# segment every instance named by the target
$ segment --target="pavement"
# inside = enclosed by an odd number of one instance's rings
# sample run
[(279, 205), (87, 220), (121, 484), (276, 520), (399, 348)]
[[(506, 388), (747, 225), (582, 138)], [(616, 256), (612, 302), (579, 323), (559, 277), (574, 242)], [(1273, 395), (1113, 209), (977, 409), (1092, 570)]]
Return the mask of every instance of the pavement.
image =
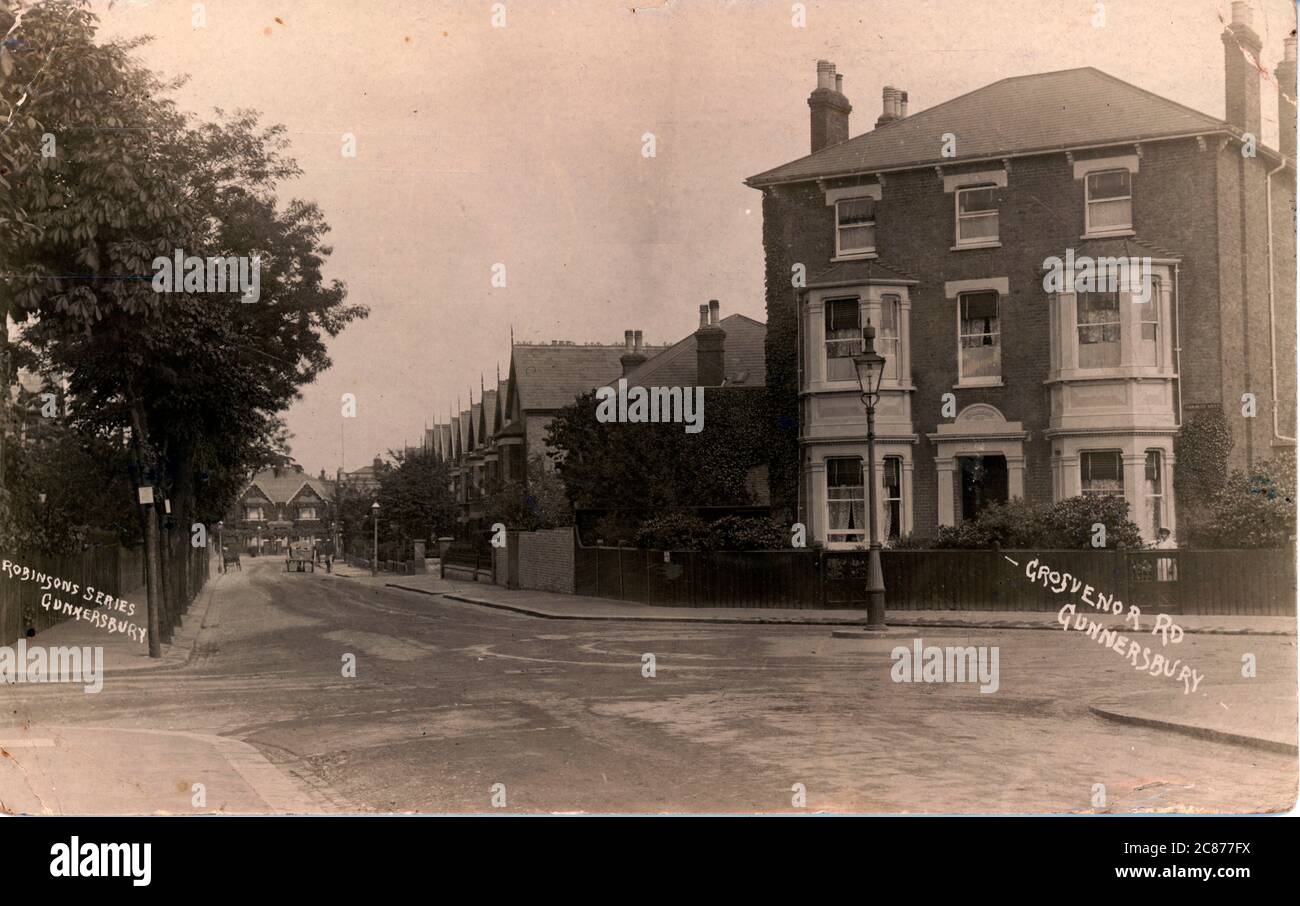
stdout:
[[(307, 814), (321, 811), (329, 804), (311, 789), (275, 767), (257, 748), (239, 740), (212, 734), (173, 729), (50, 725), (30, 719), (8, 724), (0, 715), (0, 814), (19, 815), (106, 814)], [(159, 658), (149, 658), (147, 645), (132, 640), (124, 633), (110, 632), (78, 620), (65, 621), (27, 639), (28, 646), (102, 647), (103, 683), (117, 685), (116, 677), (169, 672), (184, 668), (195, 657), (204, 628), (215, 621), (222, 595), (237, 594), (238, 573), (227, 579), (217, 572), (214, 560), (211, 578), (194, 601)], [(42, 695), (71, 688), (93, 703), (100, 693), (85, 693), (85, 683), (70, 686), (11, 686)], [(134, 621), (144, 624), (145, 604), (143, 591), (127, 598), (137, 605)]]
[[(86, 623), (62, 624), (39, 636), (47, 644), (104, 644), (107, 658), (103, 690), (95, 695), (61, 683), (6, 686), (0, 728), (0, 811), (37, 814), (415, 812), (419, 813), (688, 812), (1020, 813), (1154, 811), (1248, 813), (1285, 810), (1297, 801), (1295, 625), (1252, 618), (1177, 618), (1188, 630), (1178, 653), (1207, 675), (1198, 692), (1185, 696), (1181, 683), (1137, 673), (1113, 653), (1074, 633), (1023, 631), (1054, 626), (1054, 614), (890, 612), (890, 622), (931, 644), (1000, 647), (1001, 686), (991, 695), (969, 683), (890, 683), (895, 639), (832, 639), (829, 629), (862, 616), (841, 611), (722, 611), (661, 608), (415, 576), (379, 575), (342, 566), (331, 574), (285, 574), (277, 561), (253, 558), (240, 573), (215, 574), (162, 659), (152, 661)], [(1258, 678), (1240, 677), (1243, 652), (1257, 661)], [(792, 784), (806, 788), (806, 807), (792, 803)], [(509, 790), (508, 806), (492, 800), (497, 785)], [(1104, 808), (1094, 802), (1097, 782), (1108, 789)]]

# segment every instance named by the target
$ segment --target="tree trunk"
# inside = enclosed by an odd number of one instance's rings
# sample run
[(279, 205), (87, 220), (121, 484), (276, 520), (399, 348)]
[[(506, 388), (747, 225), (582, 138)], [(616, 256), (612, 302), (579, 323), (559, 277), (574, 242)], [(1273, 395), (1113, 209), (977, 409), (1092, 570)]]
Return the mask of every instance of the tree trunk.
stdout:
[(161, 578), (159, 566), (159, 545), (157, 521), (146, 506), (144, 516), (146, 539), (145, 552), (147, 564), (147, 617), (149, 657), (154, 658), (161, 658), (161, 647), (159, 601)]
[(165, 643), (171, 644), (176, 615), (176, 593), (172, 557), (170, 532), (160, 529), (165, 524), (166, 516), (161, 507), (156, 505), (155, 509), (157, 522), (159, 526), (161, 575), (161, 611), (160, 620), (161, 640)]
[[(147, 619), (149, 657), (154, 658), (161, 657), (160, 614), (160, 602), (161, 578), (158, 524), (151, 507), (141, 506), (141, 513), (145, 540)], [(147, 464), (151, 458), (148, 453), (148, 437), (145, 427), (145, 415), (143, 407), (133, 393), (129, 391), (128, 405), (132, 424), (132, 446), (137, 472), (137, 485), (142, 484), (147, 473)]]

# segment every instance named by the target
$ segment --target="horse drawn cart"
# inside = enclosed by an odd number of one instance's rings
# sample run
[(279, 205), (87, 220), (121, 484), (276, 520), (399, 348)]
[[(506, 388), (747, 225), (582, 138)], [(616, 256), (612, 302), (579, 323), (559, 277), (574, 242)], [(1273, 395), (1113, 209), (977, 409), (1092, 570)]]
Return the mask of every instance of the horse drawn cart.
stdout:
[(298, 541), (290, 544), (286, 554), (286, 572), (293, 571), (301, 572), (306, 571), (314, 572), (314, 545), (309, 541)]

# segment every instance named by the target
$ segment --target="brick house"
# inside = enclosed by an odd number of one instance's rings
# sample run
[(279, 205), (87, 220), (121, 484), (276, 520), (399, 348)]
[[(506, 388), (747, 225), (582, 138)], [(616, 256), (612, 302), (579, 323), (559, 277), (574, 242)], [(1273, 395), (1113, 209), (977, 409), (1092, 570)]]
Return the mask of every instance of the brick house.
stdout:
[(243, 544), (250, 553), (260, 551), (269, 545), (278, 549), (288, 542), (301, 539), (327, 540), (333, 534), (335, 482), (326, 479), (323, 470), (318, 478), (306, 475), (300, 466), (291, 465), (281, 468), (269, 468), (256, 473), (227, 515), (224, 527), (226, 533), (244, 539)]
[[(1229, 466), (1243, 469), (1295, 444), (1295, 103), (1280, 100), (1281, 149), (1260, 146), (1259, 50), (1246, 3), (1233, 3), (1233, 22), (1224, 30), (1227, 118), (1220, 121), (1089, 67), (1004, 79), (924, 111), (908, 114), (907, 94), (886, 86), (875, 130), (850, 139), (842, 76), (823, 60), (810, 98), (812, 154), (746, 180), (762, 192), (768, 316), (767, 374), (774, 401), (799, 431), (778, 431), (771, 467), (774, 504), (832, 548), (865, 542), (865, 415), (851, 359), (862, 348), (861, 329), (870, 321), (887, 362), (878, 412), (877, 492), (883, 536), (930, 536), (1000, 500), (1052, 501), (1081, 494), (1122, 494), (1147, 540), (1162, 526), (1177, 530), (1175, 442), (1192, 412), (1221, 413), (1236, 439)], [(1148, 281), (1130, 275), (1108, 285), (1045, 284), (1052, 258), (1149, 259)], [(1287, 95), (1296, 93), (1295, 37), (1291, 37), (1276, 74)], [(1242, 417), (1243, 393), (1257, 401), (1256, 417)]]

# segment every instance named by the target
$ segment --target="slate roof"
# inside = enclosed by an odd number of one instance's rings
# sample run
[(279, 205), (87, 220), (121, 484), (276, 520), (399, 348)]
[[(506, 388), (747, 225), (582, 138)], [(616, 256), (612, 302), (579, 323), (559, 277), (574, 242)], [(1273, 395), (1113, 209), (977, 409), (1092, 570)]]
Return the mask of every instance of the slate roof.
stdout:
[[(725, 375), (728, 385), (765, 386), (765, 324), (743, 315), (734, 314), (720, 320), (719, 326), (725, 331), (724, 352)], [(698, 385), (696, 335), (693, 333), (636, 368), (628, 376), (629, 384), (644, 386), (694, 386)]]
[[(1090, 67), (1006, 78), (745, 180), (753, 188), (770, 184), (938, 164), (945, 165), (1009, 155), (1231, 130), (1226, 123)], [(957, 136), (956, 157), (940, 158), (944, 132)]]
[[(617, 379), (623, 373), (620, 358), (626, 348), (622, 345), (545, 345), (517, 344), (511, 349), (521, 410), (531, 411), (560, 409), (572, 403), (578, 396)], [(663, 351), (665, 347), (643, 347), (643, 354), (651, 359)]]

